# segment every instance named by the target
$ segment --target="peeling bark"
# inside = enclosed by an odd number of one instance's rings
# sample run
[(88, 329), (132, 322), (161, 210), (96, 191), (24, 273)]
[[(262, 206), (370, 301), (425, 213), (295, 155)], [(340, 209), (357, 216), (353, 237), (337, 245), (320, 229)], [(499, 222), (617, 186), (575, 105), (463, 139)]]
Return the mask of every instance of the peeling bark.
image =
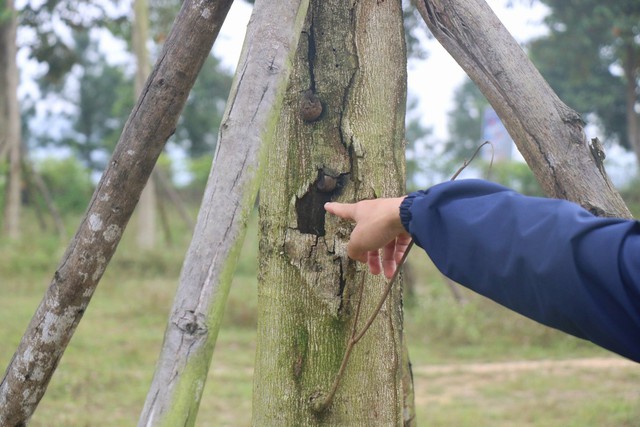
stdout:
[(57, 269), (46, 293), (26, 331), (0, 385), (0, 425), (10, 427), (25, 426), (43, 395), (54, 371), (86, 308), (105, 269), (115, 251), (123, 232), (153, 167), (167, 140), (173, 132), (189, 92), (221, 26), (232, 1), (186, 0), (178, 16), (160, 57), (139, 99), (128, 120), (108, 166), (90, 202), (87, 212)]
[(594, 156), (585, 135), (581, 117), (560, 100), (530, 61), (522, 49), (505, 28), (484, 0), (413, 0), (432, 33), (478, 86), (499, 115), (520, 151), (548, 196), (574, 201), (597, 215), (617, 217), (632, 217), (619, 194), (613, 187), (602, 165), (600, 156)]

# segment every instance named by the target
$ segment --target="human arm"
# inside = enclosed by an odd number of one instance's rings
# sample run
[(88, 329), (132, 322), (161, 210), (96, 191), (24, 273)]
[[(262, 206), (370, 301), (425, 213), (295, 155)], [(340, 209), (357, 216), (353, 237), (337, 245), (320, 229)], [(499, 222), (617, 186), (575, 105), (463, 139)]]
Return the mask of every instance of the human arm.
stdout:
[(455, 281), (511, 309), (539, 322), (585, 339), (636, 361), (640, 361), (640, 227), (637, 221), (597, 217), (576, 205), (566, 201), (522, 196), (502, 186), (479, 180), (464, 180), (440, 184), (422, 192), (413, 193), (404, 200), (400, 209), (402, 222), (418, 245), (427, 252), (438, 269)]
[[(455, 281), (511, 309), (539, 322), (592, 342), (640, 363), (640, 226), (637, 221), (596, 217), (577, 205), (561, 200), (526, 197), (493, 183), (477, 180), (463, 180), (444, 183), (401, 199), (398, 212), (398, 202), (388, 203), (380, 198), (365, 204), (327, 206), (326, 210), (357, 222), (349, 244), (349, 256), (371, 265), (377, 254), (373, 247), (382, 248), (390, 237), (380, 231), (387, 227), (398, 233), (397, 223), (398, 219), (418, 245), (424, 249), (441, 272)], [(354, 214), (355, 205), (370, 214)], [(376, 222), (376, 216), (384, 216), (387, 220)], [(361, 242), (366, 236), (368, 244)]]

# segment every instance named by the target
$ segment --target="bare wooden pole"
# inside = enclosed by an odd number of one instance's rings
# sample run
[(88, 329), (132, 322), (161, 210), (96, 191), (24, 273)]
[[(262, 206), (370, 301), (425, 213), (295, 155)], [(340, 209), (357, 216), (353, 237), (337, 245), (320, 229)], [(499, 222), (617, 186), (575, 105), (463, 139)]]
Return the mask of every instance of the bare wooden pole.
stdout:
[(17, 14), (13, 0), (5, 0), (0, 7), (3, 16), (0, 22), (0, 80), (0, 121), (0, 152), (7, 150), (8, 158), (8, 168), (4, 210), (3, 232), (9, 239), (18, 239), (21, 234), (21, 196), (22, 182), (21, 173), (22, 141), (19, 102), (17, 95), (18, 79), (18, 74), (16, 54)]
[(233, 274), (246, 229), (246, 223), (255, 203), (263, 164), (261, 160), (275, 131), (295, 52), (308, 6), (308, 0), (285, 0), (277, 2), (256, 1), (219, 134), (217, 149), (192, 240), (183, 265), (178, 289), (165, 334), (162, 351), (138, 426), (189, 426), (194, 425)]
[(103, 273), (113, 254), (145, 184), (168, 138), (173, 132), (190, 90), (204, 61), (208, 55), (233, 0), (185, 0), (162, 52), (128, 120), (108, 166), (92, 198), (87, 212), (60, 263), (45, 295), (30, 323), (0, 385), (0, 425), (10, 427), (25, 426), (45, 392), (52, 375), (88, 304)]
[[(134, 89), (137, 97), (142, 91), (150, 71), (149, 53), (147, 47), (149, 28), (149, 6), (147, 0), (132, 0), (133, 20), (131, 39), (133, 50), (136, 60), (136, 71), (134, 81)], [(148, 179), (137, 205), (135, 217), (136, 221), (135, 232), (137, 245), (139, 249), (148, 251), (156, 246), (157, 238), (156, 226), (157, 222), (157, 193), (154, 179)]]
[(520, 151), (548, 196), (567, 199), (576, 202), (595, 214), (603, 216), (631, 217), (631, 213), (611, 183), (602, 164), (601, 147), (587, 142), (581, 117), (560, 100), (484, 0), (413, 0), (432, 33), (477, 85), (499, 115)]

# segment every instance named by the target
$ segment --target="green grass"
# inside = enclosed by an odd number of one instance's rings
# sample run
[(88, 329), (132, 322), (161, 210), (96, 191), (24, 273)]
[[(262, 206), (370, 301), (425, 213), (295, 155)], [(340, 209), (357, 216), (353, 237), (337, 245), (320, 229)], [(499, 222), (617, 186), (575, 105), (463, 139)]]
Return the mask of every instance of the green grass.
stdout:
[[(177, 244), (145, 253), (135, 249), (127, 233), (96, 292), (30, 424), (37, 427), (76, 426), (120, 426), (136, 424), (152, 377), (190, 232), (182, 230), (173, 234)], [(416, 402), (419, 425), (440, 426), (633, 426), (640, 417), (640, 368), (601, 369), (529, 370), (510, 372), (473, 373), (466, 370), (415, 374)], [(411, 259), (414, 272), (413, 292), (406, 300), (405, 328), (414, 367), (522, 360), (610, 357), (607, 353), (589, 344), (535, 324), (469, 292), (463, 292), (468, 302), (464, 305), (457, 304), (441, 277), (416, 247)], [(252, 369), (255, 353), (257, 237), (253, 217), (231, 291), (199, 412), (198, 426), (249, 426), (251, 417)], [(0, 242), (0, 343), (0, 365), (6, 366), (46, 288), (67, 243), (34, 230), (19, 243)]]

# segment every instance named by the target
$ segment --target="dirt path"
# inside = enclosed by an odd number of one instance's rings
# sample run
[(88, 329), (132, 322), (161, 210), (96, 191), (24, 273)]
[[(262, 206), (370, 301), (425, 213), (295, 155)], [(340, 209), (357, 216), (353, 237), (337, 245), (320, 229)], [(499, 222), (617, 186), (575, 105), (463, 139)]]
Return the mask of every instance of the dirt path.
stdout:
[(571, 369), (605, 369), (636, 368), (640, 371), (640, 365), (627, 359), (617, 358), (593, 358), (577, 359), (555, 360), (535, 360), (478, 363), (468, 363), (414, 366), (412, 367), (414, 375), (441, 375), (454, 373), (461, 374), (465, 373), (474, 374), (479, 374), (513, 372), (547, 370), (546, 371)]
[[(560, 401), (570, 409), (556, 411), (559, 415), (596, 404), (608, 405), (600, 402), (609, 398), (621, 402), (639, 402), (640, 364), (616, 357), (593, 358), (558, 360), (537, 360), (429, 365), (413, 366), (416, 407), (423, 417), (440, 411), (450, 415), (464, 407), (474, 416), (488, 416), (493, 413), (499, 420), (519, 420), (516, 422), (496, 425), (529, 425), (522, 422), (523, 417), (540, 418), (539, 408), (548, 408), (551, 412)], [(457, 425), (493, 425), (486, 420), (474, 424), (461, 422)]]

